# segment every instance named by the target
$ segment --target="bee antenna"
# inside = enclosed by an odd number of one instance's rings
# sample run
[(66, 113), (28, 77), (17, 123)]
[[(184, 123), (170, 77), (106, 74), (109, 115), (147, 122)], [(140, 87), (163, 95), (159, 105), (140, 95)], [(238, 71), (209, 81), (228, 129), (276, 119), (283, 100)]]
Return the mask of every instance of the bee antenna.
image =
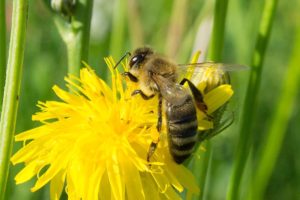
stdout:
[(131, 53), (130, 52), (126, 52), (115, 65), (114, 68), (115, 69), (122, 61), (126, 56), (131, 56)]

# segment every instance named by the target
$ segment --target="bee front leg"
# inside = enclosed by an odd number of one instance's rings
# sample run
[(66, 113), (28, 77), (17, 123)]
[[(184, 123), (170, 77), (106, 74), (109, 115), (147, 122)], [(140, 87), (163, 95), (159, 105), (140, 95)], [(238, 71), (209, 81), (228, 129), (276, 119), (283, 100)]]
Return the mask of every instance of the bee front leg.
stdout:
[(204, 101), (203, 98), (203, 96), (200, 90), (198, 90), (198, 88), (189, 80), (185, 78), (179, 83), (182, 85), (184, 85), (185, 82), (187, 82), (194, 98), (197, 108), (203, 112), (207, 117), (210, 120), (214, 119), (213, 118), (212, 116), (208, 115), (207, 110), (208, 110), (207, 106)]
[(157, 147), (157, 145), (160, 139), (160, 136), (162, 124), (162, 96), (163, 95), (159, 94), (158, 112), (158, 117), (157, 126), (156, 126), (158, 133), (159, 131), (159, 136), (156, 141), (152, 141), (149, 148), (147, 156), (147, 161), (149, 162)]
[(134, 75), (129, 72), (125, 72), (121, 74), (124, 76), (128, 76), (131, 81), (134, 82), (138, 82), (138, 78), (134, 76)]

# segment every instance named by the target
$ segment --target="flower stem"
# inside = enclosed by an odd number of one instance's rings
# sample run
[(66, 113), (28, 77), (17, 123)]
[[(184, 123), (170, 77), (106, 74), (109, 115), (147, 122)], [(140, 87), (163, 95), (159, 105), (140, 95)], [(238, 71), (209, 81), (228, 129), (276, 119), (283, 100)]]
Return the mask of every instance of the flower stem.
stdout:
[[(204, 152), (202, 152), (202, 156), (201, 158), (202, 164), (199, 168), (197, 167), (196, 169), (199, 169), (200, 177), (200, 181), (199, 185), (201, 186), (201, 190), (202, 190), (199, 197), (200, 200), (203, 199), (204, 199), (204, 195), (205, 189), (206, 180), (208, 176), (207, 171), (208, 173), (209, 163), (212, 156), (212, 151), (210, 141), (206, 141), (204, 145), (205, 145), (206, 151)], [(201, 157), (201, 154), (200, 155)]]
[(186, 21), (187, 16), (186, 16), (188, 8), (188, 4), (187, 0), (177, 0), (173, 2), (172, 15), (171, 15), (166, 39), (166, 43), (165, 52), (168, 56), (173, 57), (175, 57), (178, 52), (177, 52), (181, 42), (183, 33), (185, 27)]
[(214, 13), (214, 19), (213, 24), (212, 37), (209, 50), (208, 59), (209, 59), (213, 61), (221, 61), (223, 51), (224, 41), (225, 26), (226, 16), (227, 10), (228, 0), (216, 0), (215, 8)]
[(141, 46), (144, 45), (144, 31), (142, 27), (141, 16), (139, 7), (137, 0), (128, 0), (128, 4), (127, 8), (128, 12), (128, 21), (130, 21), (130, 23), (128, 23), (129, 29), (129, 36), (131, 41), (132, 47), (136, 48)]
[[(115, 0), (114, 3), (113, 12), (112, 23), (112, 27), (110, 39), (109, 54), (118, 59), (122, 56), (121, 55), (125, 53), (124, 48), (125, 29), (126, 15), (126, 7), (127, 9), (126, 3), (129, 1), (123, 0)], [(108, 77), (112, 76), (108, 70), (106, 73), (106, 78), (109, 83), (111, 81)], [(131, 10), (127, 11), (130, 12), (130, 11)]]
[(5, 13), (5, 1), (3, 0), (4, 1), (0, 1), (0, 111), (1, 111), (3, 95), (3, 91), (5, 80), (5, 75), (6, 57), (6, 27), (5, 18), (6, 20)]
[[(224, 41), (225, 26), (226, 18), (226, 14), (228, 2), (228, 0), (216, 0), (215, 8), (214, 13), (214, 18), (212, 34), (212, 39), (210, 45), (209, 53), (208, 55), (208, 59), (215, 61), (220, 61), (222, 57), (222, 53)], [(206, 178), (208, 177), (207, 173), (209, 165), (209, 161), (211, 160), (212, 154), (211, 146), (210, 141), (207, 141), (206, 146), (207, 152), (206, 150), (207, 155), (204, 157), (201, 169), (200, 183), (200, 187), (204, 188), (206, 182)], [(201, 200), (203, 197), (203, 190), (200, 197)]]
[[(178, 54), (177, 58), (180, 62), (182, 60), (186, 60), (189, 58), (193, 51), (201, 50), (201, 55), (198, 61), (199, 62), (203, 61), (204, 57), (206, 54), (208, 47), (208, 43), (202, 42), (203, 40), (208, 41), (210, 39), (210, 31), (207, 31), (206, 32), (207, 28), (211, 29), (210, 24), (210, 17), (212, 20), (213, 13), (210, 12), (211, 5), (210, 1), (206, 1), (199, 5), (199, 8), (198, 13), (193, 23), (189, 28), (187, 32), (184, 35), (184, 37), (181, 43), (180, 49), (178, 49)], [(202, 27), (206, 27), (205, 29), (205, 33), (204, 32), (202, 28)], [(206, 33), (208, 32), (209, 32), (207, 35)]]
[(3, 199), (4, 197), (6, 185), (9, 169), (9, 161), (12, 149), (13, 143), (13, 139), (15, 128), (16, 117), (19, 100), (19, 93), (21, 80), (23, 60), (24, 54), (25, 40), (26, 28), (28, 5), (28, 0), (14, 0), (13, 3), (12, 26), (10, 43), (9, 50), (7, 69), (7, 75), (5, 85), (4, 94), (4, 98), (2, 108), (0, 127), (0, 194), (0, 199)]
[(240, 135), (236, 152), (234, 165), (229, 187), (227, 195), (227, 200), (233, 200), (238, 199), (241, 181), (246, 162), (251, 148), (252, 138), (251, 138), (254, 113), (253, 110), (257, 107), (257, 103), (256, 99), (261, 80), (261, 75), (264, 58), (265, 53), (270, 35), (271, 31), (272, 23), (277, 4), (277, 0), (265, 0), (265, 4), (263, 9), (263, 13), (260, 25), (260, 27), (254, 53), (252, 59), (252, 70), (250, 76), (245, 102), (242, 115), (242, 120), (240, 130)]
[(258, 166), (255, 172), (253, 181), (252, 186), (252, 199), (258, 200), (263, 199), (263, 195), (275, 165), (279, 152), (281, 148), (284, 136), (285, 135), (288, 122), (293, 110), (293, 106), (299, 89), (300, 77), (300, 59), (299, 55), (300, 47), (300, 28), (298, 28), (296, 35), (293, 52), (291, 58), (289, 66), (286, 73), (285, 77), (282, 82), (283, 83), (281, 91), (281, 95), (278, 101), (274, 115), (272, 116), (271, 123), (267, 136), (266, 142), (262, 146), (261, 152), (260, 154), (261, 156), (258, 162)]
[(71, 17), (70, 22), (67, 22), (58, 16), (55, 20), (55, 22), (62, 37), (65, 43), (67, 48), (68, 60), (68, 73), (75, 75), (79, 75), (80, 68), (83, 61), (88, 61), (88, 52), (89, 46), (90, 30), (91, 18), (92, 14), (93, 0), (78, 0), (75, 6), (75, 11)]
[(111, 40), (110, 45), (110, 53), (113, 57), (118, 58), (122, 56), (120, 55), (126, 52), (123, 52), (124, 44), (125, 28), (126, 10), (126, 5), (127, 1), (123, 0), (115, 0), (114, 3), (114, 12), (112, 26)]

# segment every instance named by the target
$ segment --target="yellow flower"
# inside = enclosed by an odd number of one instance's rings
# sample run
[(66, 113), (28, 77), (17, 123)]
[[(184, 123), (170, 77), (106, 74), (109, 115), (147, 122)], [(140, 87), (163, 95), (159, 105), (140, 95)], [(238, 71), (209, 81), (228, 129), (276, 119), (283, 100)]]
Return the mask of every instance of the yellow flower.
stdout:
[[(134, 89), (135, 84), (128, 82), (124, 85), (123, 79), (117, 70), (113, 70), (114, 62), (111, 58), (105, 58), (111, 72), (112, 80), (112, 86), (110, 87), (96, 75), (94, 71), (88, 66), (80, 71), (80, 78), (69, 75), (66, 79), (67, 86), (72, 92), (65, 91), (54, 85), (53, 90), (62, 102), (54, 101), (38, 102), (38, 107), (42, 110), (31, 117), (36, 121), (40, 121), (42, 125), (19, 134), (15, 137), (16, 141), (23, 141), (24, 145), (11, 159), (13, 165), (24, 162), (25, 166), (15, 177), (17, 185), (37, 176), (37, 180), (31, 191), (36, 191), (49, 182), (51, 199), (59, 199), (64, 187), (70, 199), (92, 200), (97, 199), (114, 199), (118, 200), (127, 199), (181, 199), (180, 193), (186, 190), (189, 196), (194, 193), (199, 193), (199, 189), (192, 174), (185, 166), (176, 164), (169, 155), (167, 140), (163, 135), (150, 164), (146, 161), (147, 152), (152, 139), (158, 135), (156, 130), (157, 114), (157, 99), (146, 101), (139, 97), (131, 97), (131, 93)], [(229, 85), (223, 85), (205, 95), (206, 102), (209, 108), (209, 114), (221, 106), (231, 97), (232, 91)], [(213, 127), (203, 116), (199, 120), (199, 128), (203, 130)]]

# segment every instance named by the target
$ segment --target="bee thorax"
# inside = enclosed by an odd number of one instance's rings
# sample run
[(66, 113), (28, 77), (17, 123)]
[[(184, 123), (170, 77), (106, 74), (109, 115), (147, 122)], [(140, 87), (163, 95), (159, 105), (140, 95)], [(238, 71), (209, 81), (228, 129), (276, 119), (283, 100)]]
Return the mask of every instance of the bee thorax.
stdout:
[(153, 95), (157, 93), (157, 88), (155, 84), (148, 83), (148, 84), (144, 82), (140, 82), (140, 88), (143, 92), (145, 95), (149, 96)]

